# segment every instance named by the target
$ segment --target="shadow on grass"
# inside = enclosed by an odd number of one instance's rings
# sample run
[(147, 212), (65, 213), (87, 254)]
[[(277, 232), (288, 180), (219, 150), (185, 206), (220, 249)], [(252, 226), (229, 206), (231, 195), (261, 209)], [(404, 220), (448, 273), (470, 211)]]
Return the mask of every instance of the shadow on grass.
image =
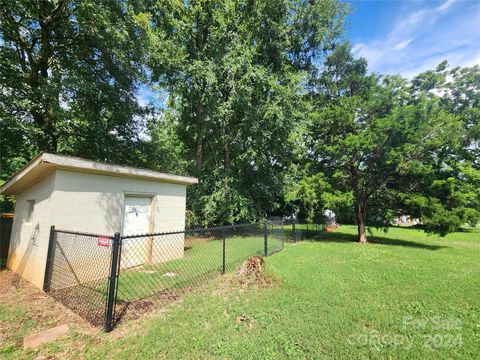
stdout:
[[(374, 236), (369, 236), (368, 239), (369, 243), (385, 245), (396, 246), (409, 247), (430, 250), (438, 250), (444, 248), (448, 248), (447, 246), (433, 245), (426, 244), (413, 241), (406, 240), (394, 239), (384, 237)], [(354, 234), (343, 233), (338, 230), (334, 232), (324, 232), (312, 237), (306, 240), (311, 241), (338, 242), (357, 242), (357, 236)]]

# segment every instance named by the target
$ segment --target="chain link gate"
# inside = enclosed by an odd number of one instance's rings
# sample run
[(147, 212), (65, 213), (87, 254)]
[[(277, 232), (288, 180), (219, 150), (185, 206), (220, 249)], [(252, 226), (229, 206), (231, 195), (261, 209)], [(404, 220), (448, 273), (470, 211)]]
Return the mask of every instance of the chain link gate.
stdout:
[(50, 236), (44, 281), (43, 290), (51, 295), (56, 300), (62, 303), (67, 307), (87, 320), (94, 326), (105, 326), (107, 299), (109, 288), (109, 280), (113, 247), (112, 242), (113, 237), (105, 235), (59, 230), (52, 226), (50, 230)]

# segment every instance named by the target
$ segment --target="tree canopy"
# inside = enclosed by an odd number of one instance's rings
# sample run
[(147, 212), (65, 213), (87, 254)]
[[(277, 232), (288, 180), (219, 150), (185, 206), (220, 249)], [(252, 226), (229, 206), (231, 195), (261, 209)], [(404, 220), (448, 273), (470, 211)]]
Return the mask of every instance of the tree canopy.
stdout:
[[(0, 60), (2, 64), (0, 72), (2, 91), (0, 95), (0, 109), (2, 136), (2, 154), (10, 154), (2, 158), (2, 169), (10, 174), (19, 164), (10, 164), (13, 158), (24, 157), (28, 158), (37, 152), (44, 151), (68, 153), (100, 160), (127, 162), (136, 162), (134, 153), (139, 124), (136, 117), (144, 114), (135, 97), (136, 84), (142, 79), (145, 38), (138, 36), (143, 30), (135, 8), (125, 3), (114, 1), (22, 1), (14, 2), (2, 0), (0, 4), (0, 29), (1, 37)], [(16, 156), (11, 156), (11, 148), (18, 149)]]
[[(169, 91), (168, 112), (177, 138), (183, 146), (183, 156), (193, 160), (187, 169), (201, 178), (200, 185), (192, 189), (191, 206), (203, 224), (231, 222), (256, 219), (280, 208), (283, 197), (282, 190), (283, 176), (290, 160), (291, 134), (300, 117), (303, 106), (301, 95), (306, 74), (314, 71), (316, 62), (339, 35), (346, 7), (336, 1), (318, 2), (296, 2), (284, 0), (276, 0), (268, 3), (247, 1), (221, 1), (177, 2), (174, 8), (176, 16), (169, 18), (160, 13), (154, 13), (151, 20), (155, 22), (153, 51), (150, 64), (154, 80)], [(165, 53), (165, 49), (176, 49), (174, 58)]]
[[(40, 150), (200, 177), (200, 184), (191, 188), (188, 195), (189, 222), (200, 224), (224, 224), (292, 213), (317, 220), (325, 209), (334, 209), (341, 221), (358, 223), (359, 241), (367, 241), (366, 226), (384, 226), (400, 215), (419, 217), (426, 230), (444, 234), (480, 220), (480, 67), (450, 68), (446, 62), (409, 80), (397, 75), (370, 74), (366, 59), (355, 58), (342, 36), (348, 5), (337, 0), (317, 1), (276, 0), (268, 2), (241, 0), (161, 1), (91, 0), (17, 1), (0, 0), (0, 181), (5, 181)], [(143, 90), (163, 99), (150, 105), (140, 97)], [(13, 211), (13, 199), (3, 200), (2, 211)]]
[[(466, 88), (475, 93), (475, 76), (470, 76), (471, 82), (467, 86), (465, 73), (478, 73), (479, 68), (446, 70), (447, 64), (443, 63), (434, 71), (421, 74), (410, 82), (398, 76), (383, 76), (368, 74), (366, 60), (353, 58), (348, 44), (343, 44), (335, 49), (326, 60), (323, 74), (317, 85), (317, 92), (311, 95), (313, 107), (307, 121), (306, 130), (303, 134), (306, 145), (301, 160), (304, 169), (288, 195), (295, 194), (308, 184), (311, 189), (318, 187), (315, 192), (301, 202), (310, 216), (326, 207), (342, 212), (342, 208), (348, 201), (353, 207), (355, 220), (358, 225), (359, 242), (367, 242), (365, 225), (386, 226), (396, 216), (409, 215), (421, 218), (426, 229), (443, 234), (457, 229), (467, 222), (474, 226), (479, 221), (478, 166), (475, 155), (478, 151), (478, 137), (475, 131), (476, 124), (471, 114), (474, 101), (456, 101), (455, 96), (473, 100), (472, 94), (466, 95)], [(451, 75), (454, 79), (446, 84), (447, 75)], [(460, 102), (466, 105), (459, 107)]]

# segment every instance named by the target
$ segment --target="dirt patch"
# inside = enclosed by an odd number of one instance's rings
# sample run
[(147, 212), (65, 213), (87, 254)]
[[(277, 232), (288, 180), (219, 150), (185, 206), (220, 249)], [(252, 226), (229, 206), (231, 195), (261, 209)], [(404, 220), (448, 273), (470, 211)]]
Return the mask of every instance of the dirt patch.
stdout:
[(128, 320), (136, 319), (140, 317), (144, 314), (149, 312), (153, 309), (155, 305), (152, 301), (145, 299), (141, 299), (130, 303), (124, 302), (119, 301), (116, 306), (116, 323), (122, 322)]
[(11, 271), (3, 268), (0, 273), (0, 349), (16, 347), (21, 347), (24, 337), (38, 331), (46, 329), (63, 324), (73, 324), (76, 331), (86, 334), (99, 331), (87, 322), (42, 291), (20, 277)]
[(236, 319), (236, 323), (241, 325), (245, 327), (246, 329), (251, 330), (255, 325), (255, 320), (251, 319), (251, 318), (244, 314), (243, 315), (237, 316)]
[(95, 289), (94, 288), (82, 285), (51, 291), (49, 295), (54, 299), (76, 314), (80, 315), (80, 317), (96, 327), (102, 328), (105, 323), (105, 295)]
[(184, 287), (186, 288), (178, 289), (174, 288), (165, 290), (146, 298), (140, 299), (130, 302), (126, 302), (119, 300), (117, 302), (115, 312), (115, 321), (117, 325), (125, 322), (128, 320), (133, 320), (144, 316), (170, 304), (178, 301), (183, 295), (196, 289), (195, 287)]
[(157, 320), (165, 315), (170, 311), (170, 307), (182, 302), (182, 297), (180, 294), (166, 293), (161, 294), (147, 299), (140, 300), (130, 303), (125, 303), (121, 302), (117, 304), (116, 313), (116, 322), (114, 330), (107, 335), (104, 339), (107, 341), (115, 341), (119, 339), (132, 334), (141, 335), (145, 333), (148, 328), (144, 325), (153, 320)]

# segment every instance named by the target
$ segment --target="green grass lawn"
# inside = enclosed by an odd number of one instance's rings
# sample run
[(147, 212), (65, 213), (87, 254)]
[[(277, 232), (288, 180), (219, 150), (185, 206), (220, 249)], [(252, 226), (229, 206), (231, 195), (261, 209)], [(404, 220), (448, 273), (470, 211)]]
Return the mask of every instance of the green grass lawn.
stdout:
[[(21, 306), (8, 306), (0, 303), (0, 360), (2, 357), (2, 353), (15, 352), (15, 344), (21, 343), (23, 341), (23, 337), (31, 331), (37, 326), (37, 321), (30, 316), (29, 315), (27, 310)], [(9, 332), (4, 330), (8, 327)]]
[[(352, 226), (342, 226), (333, 233), (323, 233), (311, 241), (285, 245), (285, 250), (266, 259), (268, 270), (276, 280), (270, 287), (245, 289), (226, 286), (232, 275), (217, 278), (198, 291), (186, 295), (181, 302), (171, 304), (165, 312), (122, 325), (110, 334), (98, 334), (89, 337), (80, 334), (46, 347), (37, 352), (22, 353), (19, 357), (50, 356), (63, 353), (74, 344), (86, 358), (152, 359), (161, 358), (226, 358), (231, 359), (260, 358), (264, 359), (293, 358), (390, 358), (398, 359), (437, 358), (477, 359), (480, 352), (480, 229), (450, 234), (444, 238), (429, 236), (418, 230), (407, 228), (390, 228), (388, 232), (374, 230), (367, 245), (354, 243), (356, 229)], [(115, 331), (125, 334), (115, 337)]]

